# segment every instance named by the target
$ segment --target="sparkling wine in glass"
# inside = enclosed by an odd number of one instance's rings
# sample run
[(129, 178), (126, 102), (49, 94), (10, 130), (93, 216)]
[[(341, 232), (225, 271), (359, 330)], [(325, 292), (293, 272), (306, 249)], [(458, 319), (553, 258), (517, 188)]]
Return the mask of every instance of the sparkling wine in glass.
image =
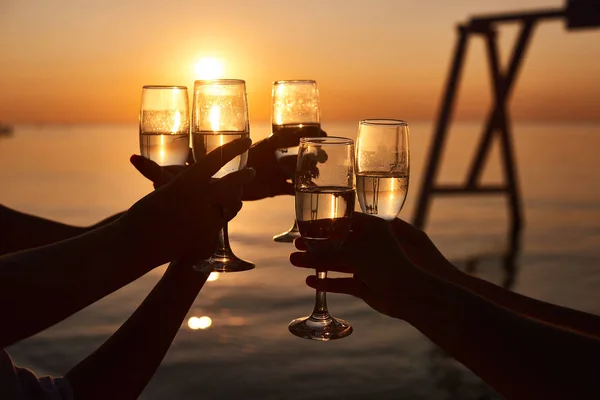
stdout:
[(393, 220), (400, 212), (404, 204), (408, 192), (410, 165), (409, 152), (409, 130), (408, 125), (405, 121), (392, 119), (368, 119), (359, 121), (359, 127), (356, 148), (356, 188), (358, 200), (362, 211), (367, 214), (373, 215), (386, 220)]
[[(312, 80), (280, 80), (273, 83), (272, 92), (272, 135), (295, 135), (301, 137), (313, 137), (321, 136), (319, 94), (316, 82)], [(289, 179), (294, 183), (296, 160), (298, 152), (298, 147), (277, 149), (275, 153), (279, 165)], [(277, 242), (293, 242), (295, 238), (300, 236), (296, 219), (293, 225), (288, 231), (274, 236), (273, 240)]]
[[(236, 79), (218, 79), (214, 80), (200, 80), (195, 82), (194, 86), (192, 120), (192, 149), (196, 162), (210, 152), (223, 145), (236, 139), (249, 137), (249, 124), (247, 98), (245, 81)], [(195, 265), (194, 269), (204, 271), (209, 270), (219, 272), (234, 272), (250, 270), (254, 268), (254, 264), (239, 258), (232, 252), (229, 242), (227, 224), (219, 234), (218, 247), (210, 258)], [(246, 151), (223, 166), (213, 177), (217, 179), (246, 167), (247, 153)]]
[[(326, 255), (338, 250), (350, 234), (351, 218), (355, 203), (354, 176), (354, 143), (351, 139), (339, 137), (324, 137), (320, 138), (301, 138), (299, 147), (296, 173), (295, 198), (296, 218), (301, 235), (305, 240), (309, 252)], [(352, 333), (352, 327), (345, 321), (332, 317), (328, 312), (325, 292), (317, 290), (315, 305), (311, 315), (293, 320), (289, 325), (290, 333), (303, 338), (325, 341), (346, 337)], [(327, 271), (317, 271), (317, 279), (327, 278)]]
[(143, 86), (139, 120), (140, 154), (162, 166), (175, 165), (185, 165), (189, 154), (190, 123), (187, 86), (170, 86), (149, 85)]

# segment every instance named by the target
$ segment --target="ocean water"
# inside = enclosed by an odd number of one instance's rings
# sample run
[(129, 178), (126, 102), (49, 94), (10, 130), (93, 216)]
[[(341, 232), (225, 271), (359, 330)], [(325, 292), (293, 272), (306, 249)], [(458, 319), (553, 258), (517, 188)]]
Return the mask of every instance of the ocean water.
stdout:
[[(311, 312), (315, 293), (303, 283), (308, 271), (292, 268), (287, 259), (294, 246), (272, 242), (272, 236), (289, 228), (293, 220), (293, 198), (287, 197), (245, 203), (242, 211), (230, 225), (231, 245), (238, 256), (255, 262), (258, 268), (249, 272), (222, 275), (207, 284), (197, 298), (163, 362), (141, 397), (147, 399), (243, 398), (248, 399), (493, 399), (500, 398), (471, 372), (447, 356), (409, 324), (380, 315), (359, 300), (343, 295), (328, 295), (329, 311), (353, 324), (354, 332), (349, 338), (325, 343), (296, 338), (287, 331), (288, 321)], [(600, 315), (600, 124), (554, 124), (516, 123), (514, 129), (516, 156), (524, 204), (525, 224), (513, 269), (503, 269), (502, 257), (511, 251), (507, 237), (507, 214), (505, 198), (495, 196), (435, 198), (426, 230), (440, 249), (461, 267), (522, 294)], [(125, 209), (151, 190), (151, 185), (128, 163), (129, 155), (140, 152), (136, 125), (104, 126), (17, 126), (13, 137), (0, 139), (0, 202), (13, 208), (73, 224), (90, 224)], [(161, 267), (46, 331), (10, 347), (9, 351), (18, 365), (26, 366), (41, 374), (61, 375), (103, 343), (132, 313), (158, 280), (165, 267)], [(439, 178), (442, 182), (461, 182), (482, 127), (478, 124), (458, 123), (452, 129)], [(400, 217), (411, 220), (433, 127), (431, 123), (411, 123), (411, 174), (408, 198)], [(323, 125), (330, 135), (355, 137), (356, 122)], [(502, 177), (495, 148), (483, 178), (488, 182), (498, 182)], [(190, 317), (211, 317), (212, 325), (207, 329), (192, 330), (186, 322)], [(268, 134), (268, 125), (252, 125), (251, 136), (256, 140)]]

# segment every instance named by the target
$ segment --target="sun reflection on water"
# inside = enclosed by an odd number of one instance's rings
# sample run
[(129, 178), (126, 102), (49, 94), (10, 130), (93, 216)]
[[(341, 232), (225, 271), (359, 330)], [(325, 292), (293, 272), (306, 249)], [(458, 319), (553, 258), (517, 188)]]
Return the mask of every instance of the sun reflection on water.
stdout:
[(209, 328), (212, 324), (212, 320), (210, 317), (206, 316), (201, 316), (203, 317), (190, 317), (188, 320), (188, 327), (191, 329), (196, 330), (200, 329), (203, 330)]

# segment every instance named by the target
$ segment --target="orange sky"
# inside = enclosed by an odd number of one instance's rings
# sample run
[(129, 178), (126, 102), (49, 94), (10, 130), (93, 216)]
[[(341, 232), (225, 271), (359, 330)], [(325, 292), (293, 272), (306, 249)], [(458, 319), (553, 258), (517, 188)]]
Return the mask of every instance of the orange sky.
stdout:
[[(271, 82), (280, 79), (316, 79), (321, 92), (323, 120), (356, 120), (367, 117), (393, 117), (411, 120), (431, 119), (436, 115), (455, 40), (455, 25), (473, 15), (492, 12), (563, 7), (563, 1), (537, 0), (422, 0), (285, 0), (211, 0), (207, 1), (107, 0), (100, 2), (89, 0), (2, 0), (0, 4), (0, 120), (16, 122), (99, 122), (116, 123), (137, 121), (141, 89), (144, 84), (177, 84), (193, 87), (195, 62), (202, 57), (217, 57), (225, 63), (225, 77), (246, 79), (248, 87), (251, 119), (258, 121), (269, 121)], [(516, 119), (553, 120), (600, 120), (600, 30), (566, 31), (562, 22), (545, 22), (537, 27), (511, 105), (512, 114)], [(471, 42), (457, 110), (458, 118), (478, 118), (486, 113), (490, 98), (489, 83), (481, 40)], [(506, 51), (516, 30), (509, 26), (502, 31), (501, 39)]]

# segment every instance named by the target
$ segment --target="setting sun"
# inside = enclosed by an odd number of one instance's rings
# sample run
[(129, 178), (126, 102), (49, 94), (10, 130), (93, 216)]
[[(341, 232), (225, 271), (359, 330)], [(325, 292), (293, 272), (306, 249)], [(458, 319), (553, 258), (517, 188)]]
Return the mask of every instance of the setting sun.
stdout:
[(194, 69), (195, 79), (199, 80), (221, 78), (224, 74), (224, 66), (222, 60), (212, 57), (203, 57), (196, 62)]

